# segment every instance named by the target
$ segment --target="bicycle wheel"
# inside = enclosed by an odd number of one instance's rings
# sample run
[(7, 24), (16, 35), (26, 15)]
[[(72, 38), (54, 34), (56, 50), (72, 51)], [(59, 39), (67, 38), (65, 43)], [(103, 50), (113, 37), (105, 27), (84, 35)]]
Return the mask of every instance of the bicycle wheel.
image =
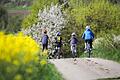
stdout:
[(88, 54), (88, 58), (92, 57), (91, 56), (91, 51), (89, 49)]
[(58, 59), (60, 59), (60, 48), (58, 48), (57, 55)]
[(88, 58), (92, 57), (91, 56), (90, 44), (91, 43), (87, 42), (87, 46), (86, 47)]
[(77, 54), (76, 53), (76, 46), (74, 44), (72, 47), (72, 57), (75, 58)]

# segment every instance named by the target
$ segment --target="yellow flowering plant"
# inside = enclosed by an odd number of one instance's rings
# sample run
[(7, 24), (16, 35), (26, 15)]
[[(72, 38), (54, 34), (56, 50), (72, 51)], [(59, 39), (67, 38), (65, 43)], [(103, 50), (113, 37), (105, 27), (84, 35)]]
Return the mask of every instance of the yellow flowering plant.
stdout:
[[(1, 75), (0, 74), (0, 79), (1, 77), (6, 80), (23, 80), (22, 76), (25, 74), (32, 74), (34, 68), (36, 68), (35, 66), (37, 63), (39, 58), (38, 54), (40, 53), (40, 48), (39, 46), (31, 37), (23, 35), (23, 33), (21, 33), (21, 32), (15, 35), (11, 34), (6, 35), (2, 32), (0, 32), (0, 72), (3, 74)], [(25, 72), (24, 74), (20, 74), (21, 72)], [(5, 76), (3, 78), (2, 75)], [(25, 77), (27, 77), (26, 75)], [(18, 74), (20, 75), (17, 75)], [(12, 77), (13, 76), (15, 77)]]
[(31, 37), (25, 36), (21, 33), (19, 33), (16, 35), (8, 34), (10, 35), (5, 35), (5, 34), (1, 32), (0, 35), (0, 57), (1, 55), (0, 60), (8, 61), (6, 62), (11, 62), (11, 61), (16, 64), (19, 64), (19, 62), (26, 63), (30, 61), (34, 60), (34, 59), (38, 53), (39, 51), (39, 46)]

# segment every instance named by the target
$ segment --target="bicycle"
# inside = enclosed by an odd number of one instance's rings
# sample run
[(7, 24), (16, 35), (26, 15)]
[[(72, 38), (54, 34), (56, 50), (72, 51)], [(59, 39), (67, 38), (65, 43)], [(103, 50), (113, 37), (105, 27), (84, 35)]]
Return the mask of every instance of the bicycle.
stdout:
[(53, 41), (50, 49), (49, 52), (49, 59), (60, 59), (62, 55), (63, 58), (63, 54), (61, 50), (61, 47), (58, 47), (56, 43), (54, 42)]
[(56, 59), (60, 59), (61, 49), (61, 48), (56, 46), (54, 53), (54, 58)]
[(88, 41), (86, 44), (86, 50), (88, 58), (92, 57), (91, 56), (92, 50), (90, 46), (90, 43)]
[(71, 46), (72, 56), (73, 58), (77, 57), (76, 48), (76, 44), (74, 44)]

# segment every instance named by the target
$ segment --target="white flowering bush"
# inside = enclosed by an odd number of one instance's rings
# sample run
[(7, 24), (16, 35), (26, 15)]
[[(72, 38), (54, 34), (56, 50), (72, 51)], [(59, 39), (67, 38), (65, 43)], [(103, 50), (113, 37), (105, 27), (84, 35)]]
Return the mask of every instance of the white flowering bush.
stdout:
[(44, 29), (46, 29), (48, 33), (48, 35), (51, 39), (54, 35), (55, 37), (56, 32), (59, 31), (65, 27), (66, 19), (65, 21), (64, 14), (63, 15), (62, 11), (60, 6), (51, 4), (50, 8), (46, 8), (41, 11), (40, 9), (38, 15), (38, 20), (37, 24), (34, 24), (30, 27), (26, 29), (21, 30), (27, 35), (31, 35), (33, 38), (34, 39), (40, 44), (41, 39), (41, 35), (42, 35)]

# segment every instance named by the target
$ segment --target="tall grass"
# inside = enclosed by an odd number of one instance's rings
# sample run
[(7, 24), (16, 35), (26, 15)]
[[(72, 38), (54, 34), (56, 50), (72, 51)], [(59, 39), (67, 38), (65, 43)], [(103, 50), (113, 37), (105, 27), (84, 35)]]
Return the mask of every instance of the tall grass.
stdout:
[(94, 55), (94, 57), (98, 57), (107, 59), (116, 61), (120, 62), (120, 41), (115, 41), (115, 37), (114, 37), (110, 35), (106, 35), (106, 36), (98, 41), (96, 42), (98, 43), (94, 43), (95, 47), (95, 50), (93, 51)]

